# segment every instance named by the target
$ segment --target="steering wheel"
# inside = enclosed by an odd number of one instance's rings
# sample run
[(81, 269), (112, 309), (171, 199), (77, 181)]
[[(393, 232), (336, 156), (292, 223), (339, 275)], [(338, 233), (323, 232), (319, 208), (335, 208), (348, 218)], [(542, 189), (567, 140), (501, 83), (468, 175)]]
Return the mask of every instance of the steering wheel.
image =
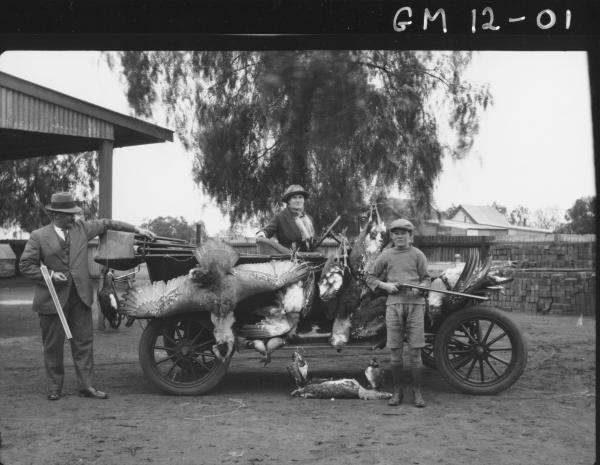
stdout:
[[(328, 226), (323, 234), (320, 238), (315, 244), (312, 248), (312, 249), (316, 249), (327, 237), (331, 235), (332, 231), (335, 226), (339, 221), (341, 218), (341, 216), (337, 216), (335, 220)], [(339, 242), (333, 235), (332, 236), (335, 240)]]

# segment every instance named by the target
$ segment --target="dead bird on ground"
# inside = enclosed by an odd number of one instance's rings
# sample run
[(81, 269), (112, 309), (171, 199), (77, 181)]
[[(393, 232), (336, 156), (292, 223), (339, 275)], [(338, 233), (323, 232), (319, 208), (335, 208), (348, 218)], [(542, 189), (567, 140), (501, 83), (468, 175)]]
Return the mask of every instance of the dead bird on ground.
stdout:
[(369, 364), (365, 371), (365, 375), (372, 389), (379, 390), (383, 386), (384, 376), (384, 370), (381, 368), (377, 359), (373, 358), (369, 363)]
[(290, 395), (306, 398), (322, 398), (326, 399), (359, 398), (365, 400), (388, 399), (393, 394), (373, 389), (366, 389), (354, 379), (309, 379), (308, 374), (308, 364), (297, 349), (292, 356), (292, 363), (287, 368), (294, 381), (296, 388)]
[(336, 399), (349, 398), (357, 398), (365, 400), (375, 400), (388, 399), (393, 395), (390, 393), (364, 388), (354, 379), (343, 378), (345, 379), (329, 380), (316, 383), (310, 383), (293, 391), (290, 395), (306, 398)]

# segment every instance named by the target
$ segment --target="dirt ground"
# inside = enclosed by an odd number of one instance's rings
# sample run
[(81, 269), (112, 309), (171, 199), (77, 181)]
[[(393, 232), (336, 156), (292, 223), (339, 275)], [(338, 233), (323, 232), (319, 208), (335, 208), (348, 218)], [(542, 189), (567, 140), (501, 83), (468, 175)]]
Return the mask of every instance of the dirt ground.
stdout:
[[(285, 369), (292, 351), (285, 349), (276, 352), (272, 363), (265, 369), (258, 361), (258, 355), (248, 349), (234, 356), (229, 373), (221, 384), (207, 396), (181, 397), (164, 395), (145, 380), (138, 362), (137, 346), (142, 329), (140, 325), (95, 333), (96, 386), (111, 395), (107, 401), (78, 398), (70, 353), (66, 346), (66, 397), (56, 402), (46, 401), (38, 318), (30, 309), (32, 286), (23, 278), (0, 279), (0, 462), (5, 465), (30, 464), (64, 465), (87, 464), (300, 464), (592, 464), (595, 460), (595, 392), (595, 319), (586, 318), (578, 327), (576, 317), (511, 314), (526, 335), (529, 347), (529, 363), (521, 379), (511, 388), (495, 396), (469, 396), (453, 390), (435, 370), (426, 369), (424, 393), (428, 406), (417, 410), (409, 402), (392, 409), (383, 401), (343, 400), (308, 400), (290, 397), (291, 383)], [(339, 354), (329, 348), (308, 348), (306, 354), (313, 377), (353, 377), (365, 384), (363, 372), (372, 354), (368, 349), (347, 349)], [(377, 356), (387, 364), (385, 350)]]

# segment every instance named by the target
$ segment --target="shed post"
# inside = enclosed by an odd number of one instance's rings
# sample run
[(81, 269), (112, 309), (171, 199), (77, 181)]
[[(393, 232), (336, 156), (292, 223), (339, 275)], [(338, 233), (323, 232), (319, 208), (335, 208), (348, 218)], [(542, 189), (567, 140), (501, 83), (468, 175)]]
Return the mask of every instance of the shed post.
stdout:
[(103, 140), (100, 145), (98, 152), (99, 180), (99, 217), (112, 219), (112, 188), (113, 166), (113, 141), (109, 140)]

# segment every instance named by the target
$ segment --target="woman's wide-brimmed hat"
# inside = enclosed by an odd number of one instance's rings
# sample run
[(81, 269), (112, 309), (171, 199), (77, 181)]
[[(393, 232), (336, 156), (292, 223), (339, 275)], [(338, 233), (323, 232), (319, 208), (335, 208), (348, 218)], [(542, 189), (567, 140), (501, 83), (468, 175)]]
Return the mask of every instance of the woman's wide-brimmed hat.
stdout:
[(50, 211), (68, 213), (73, 214), (77, 214), (82, 212), (81, 208), (76, 205), (74, 198), (71, 193), (67, 192), (61, 192), (51, 195), (51, 204), (48, 206), (46, 206), (46, 210)]
[(282, 201), (287, 203), (287, 202), (291, 196), (299, 194), (303, 195), (306, 198), (304, 199), (308, 198), (309, 194), (308, 193), (302, 186), (298, 185), (290, 185), (285, 191), (282, 197)]

